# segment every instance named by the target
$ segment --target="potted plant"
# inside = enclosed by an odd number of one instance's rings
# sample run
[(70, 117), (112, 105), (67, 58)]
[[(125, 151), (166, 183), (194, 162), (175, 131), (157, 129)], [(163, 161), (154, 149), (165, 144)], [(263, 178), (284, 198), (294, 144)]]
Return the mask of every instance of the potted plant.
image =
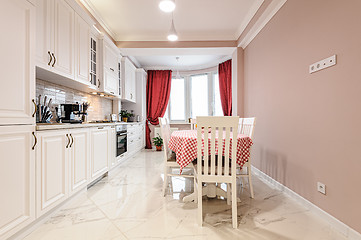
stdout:
[(121, 110), (120, 114), (122, 118), (123, 122), (127, 122), (129, 117), (133, 117), (135, 115), (131, 113), (126, 110)]
[(156, 147), (157, 152), (158, 151), (161, 151), (162, 149), (163, 144), (163, 140), (158, 133), (158, 136), (153, 138), (153, 142)]

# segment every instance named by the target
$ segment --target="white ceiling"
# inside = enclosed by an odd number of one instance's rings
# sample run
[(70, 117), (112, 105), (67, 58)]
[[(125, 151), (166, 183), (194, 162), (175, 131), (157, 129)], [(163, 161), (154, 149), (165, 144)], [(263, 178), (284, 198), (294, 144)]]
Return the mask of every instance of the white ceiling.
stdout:
[[(264, 0), (176, 0), (176, 8), (174, 12), (174, 19), (175, 27), (178, 33), (179, 41), (210, 41), (237, 40)], [(79, 0), (86, 6), (113, 38), (117, 41), (167, 41), (167, 34), (170, 29), (171, 19), (171, 13), (164, 13), (158, 8), (159, 0)], [(203, 69), (216, 66), (219, 63), (230, 58), (234, 48), (184, 48), (180, 49), (168, 48), (161, 49), (149, 48), (130, 48), (126, 49), (121, 49), (122, 56), (128, 56), (137, 65), (146, 69), (169, 69), (182, 71)], [(180, 57), (179, 61), (175, 61), (177, 56)]]
[[(139, 67), (143, 67), (147, 70), (152, 69), (167, 69), (185, 71), (204, 69), (216, 66), (221, 62), (230, 59), (231, 55), (236, 48), (166, 48), (129, 48), (125, 49), (120, 49), (123, 56), (129, 56), (134, 63)], [(177, 62), (176, 57), (180, 57)]]
[[(176, 0), (176, 8), (174, 12), (174, 18), (175, 26), (179, 36), (179, 41), (224, 40), (236, 40), (247, 25), (258, 9), (264, 0)], [(172, 14), (163, 12), (158, 8), (159, 0), (81, 0), (92, 9), (96, 16), (111, 32), (116, 41), (164, 41), (170, 28)]]

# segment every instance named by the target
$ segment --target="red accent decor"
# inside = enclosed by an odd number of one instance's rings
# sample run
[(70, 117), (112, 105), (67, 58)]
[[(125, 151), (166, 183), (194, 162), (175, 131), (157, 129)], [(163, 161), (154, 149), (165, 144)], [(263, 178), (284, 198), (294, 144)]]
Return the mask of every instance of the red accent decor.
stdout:
[(227, 61), (220, 64), (219, 65), (218, 67), (219, 83), (220, 94), (221, 102), (222, 107), (224, 116), (232, 116), (232, 61), (231, 59)]
[[(191, 162), (197, 158), (197, 130), (183, 130), (181, 131), (174, 131), (171, 135), (168, 145), (170, 149), (176, 153), (176, 162), (180, 165), (180, 171), (185, 167)], [(250, 148), (253, 144), (252, 140), (247, 136), (242, 134), (238, 134), (237, 139), (237, 145), (236, 162), (240, 165), (241, 169), (245, 163), (249, 160), (250, 154)], [(225, 134), (223, 134), (222, 147), (222, 155), (225, 156)], [(217, 155), (218, 153), (218, 144), (219, 140), (217, 136), (214, 145), (215, 143), (215, 149)], [(210, 139), (211, 136), (209, 134), (209, 145), (211, 144)], [(203, 157), (204, 155), (204, 149), (201, 150)], [(203, 137), (202, 142), (204, 146), (204, 135)], [(231, 147), (231, 143), (229, 149), (233, 149)], [(211, 155), (210, 151), (208, 154)], [(215, 134), (218, 136), (218, 133)]]
[(151, 129), (150, 131), (149, 123), (153, 125), (158, 125), (159, 123), (158, 118), (164, 116), (169, 100), (171, 87), (171, 83), (172, 71), (170, 70), (148, 70), (147, 72), (148, 76), (147, 81), (147, 102), (146, 100), (147, 108), (146, 136), (146, 148), (151, 150), (152, 146), (150, 135)]

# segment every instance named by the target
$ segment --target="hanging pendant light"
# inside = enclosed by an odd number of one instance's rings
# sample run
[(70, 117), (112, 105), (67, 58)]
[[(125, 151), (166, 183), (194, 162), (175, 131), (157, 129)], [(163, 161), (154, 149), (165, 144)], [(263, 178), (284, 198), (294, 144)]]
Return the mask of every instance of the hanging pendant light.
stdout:
[(174, 0), (161, 0), (159, 4), (159, 7), (162, 11), (167, 12), (173, 12), (175, 8), (176, 7), (175, 2)]
[(181, 77), (179, 73), (179, 57), (176, 57), (177, 65), (178, 65), (177, 68), (176, 77), (174, 78), (178, 79), (181, 79)]
[(178, 36), (176, 31), (175, 28), (173, 19), (173, 15), (172, 14), (172, 19), (171, 28), (168, 35), (168, 40), (171, 41), (176, 41), (178, 40)]

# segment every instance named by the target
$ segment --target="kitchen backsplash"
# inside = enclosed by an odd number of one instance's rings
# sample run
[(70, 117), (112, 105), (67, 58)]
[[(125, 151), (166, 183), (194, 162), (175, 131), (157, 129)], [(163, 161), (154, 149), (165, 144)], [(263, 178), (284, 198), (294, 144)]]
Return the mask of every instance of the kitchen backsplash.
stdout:
[(52, 97), (52, 105), (54, 106), (59, 105), (65, 103), (77, 103), (89, 102), (90, 106), (88, 109), (88, 121), (109, 119), (112, 112), (112, 100), (107, 99), (102, 97), (90, 94), (55, 84), (38, 79), (36, 81), (36, 96), (42, 95), (42, 98), (47, 95), (48, 99)]

